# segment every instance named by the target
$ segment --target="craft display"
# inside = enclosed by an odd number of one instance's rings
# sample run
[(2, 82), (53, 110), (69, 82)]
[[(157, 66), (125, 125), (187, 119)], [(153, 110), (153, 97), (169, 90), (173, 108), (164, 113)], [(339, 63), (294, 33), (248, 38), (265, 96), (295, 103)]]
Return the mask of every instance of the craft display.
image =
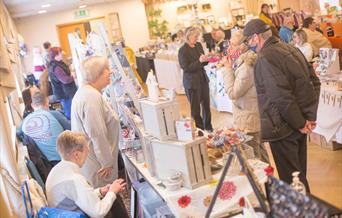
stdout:
[(206, 140), (203, 136), (192, 141), (187, 142), (171, 141), (172, 140), (165, 141), (155, 140), (151, 140), (151, 142), (154, 158), (157, 178), (161, 180), (165, 180), (167, 179), (176, 172), (180, 172), (182, 176), (183, 180), (183, 186), (187, 188), (192, 189), (197, 188), (203, 185), (208, 183), (212, 178), (209, 164), (208, 155), (206, 149)]
[(146, 99), (141, 99), (143, 100), (139, 100), (140, 106), (141, 108), (145, 131), (148, 134), (162, 140), (169, 139), (176, 139), (176, 134), (175, 121), (179, 119), (180, 115), (179, 112), (178, 103), (174, 100), (168, 100), (162, 99), (157, 103), (150, 101)]
[(233, 112), (232, 105), (233, 107), (232, 101), (227, 94), (224, 87), (224, 83), (223, 76), (225, 69), (222, 67), (218, 67), (218, 62), (214, 62), (216, 63), (209, 63), (205, 68), (206, 73), (209, 79), (209, 83), (210, 95), (211, 106), (222, 112), (228, 112), (232, 113)]
[(189, 118), (185, 118), (187, 119), (177, 120), (176, 123), (176, 127), (177, 139), (180, 141), (190, 141), (194, 139), (195, 137), (195, 125), (193, 119)]
[(320, 53), (319, 64), (317, 68), (316, 67), (316, 72), (317, 72), (323, 75), (328, 74), (335, 74), (340, 72), (339, 55), (339, 49), (331, 48), (320, 48), (319, 55)]

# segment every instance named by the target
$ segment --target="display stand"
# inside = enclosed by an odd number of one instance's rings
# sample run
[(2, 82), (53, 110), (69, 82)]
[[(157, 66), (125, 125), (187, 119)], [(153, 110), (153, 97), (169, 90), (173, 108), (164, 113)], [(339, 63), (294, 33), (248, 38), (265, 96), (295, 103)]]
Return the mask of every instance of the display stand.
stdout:
[(246, 175), (249, 182), (250, 183), (259, 203), (262, 210), (266, 215), (266, 217), (269, 217), (269, 206), (266, 198), (262, 191), (261, 187), (260, 187), (254, 174), (246, 162), (246, 161), (241, 152), (241, 149), (237, 146), (239, 145), (232, 145), (232, 151), (229, 155), (228, 159), (224, 168), (218, 184), (205, 216), (205, 218), (209, 218), (214, 206), (227, 173), (232, 161), (234, 155), (232, 154), (234, 153), (238, 159), (240, 164), (242, 168), (241, 171)]

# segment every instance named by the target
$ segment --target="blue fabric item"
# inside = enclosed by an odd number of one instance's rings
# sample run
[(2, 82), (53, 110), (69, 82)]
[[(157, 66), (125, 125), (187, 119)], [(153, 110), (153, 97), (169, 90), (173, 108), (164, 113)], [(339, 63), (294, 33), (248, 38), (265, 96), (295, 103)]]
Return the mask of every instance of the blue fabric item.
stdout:
[(83, 214), (77, 212), (64, 210), (62, 209), (54, 208), (42, 207), (38, 212), (37, 217), (40, 218), (85, 218), (87, 217)]
[(283, 42), (288, 43), (292, 40), (293, 32), (294, 31), (285, 26), (283, 26), (280, 28), (279, 35), (280, 37)]
[(22, 131), (27, 135), (33, 139), (39, 148), (49, 161), (56, 161), (62, 160), (56, 150), (56, 142), (57, 138), (64, 130), (62, 126), (54, 116), (47, 110), (40, 109), (35, 111), (29, 115), (24, 119), (22, 127)]
[(66, 116), (64, 116), (61, 112), (57, 111), (56, 111), (50, 110), (52, 111), (49, 111), (58, 121), (62, 126), (64, 130), (71, 130), (71, 125), (70, 120), (67, 119)]
[(65, 116), (66, 116), (69, 121), (71, 117), (71, 109), (72, 99), (70, 98), (68, 99), (61, 99), (61, 103), (63, 107), (63, 111)]
[[(26, 218), (77, 218), (87, 218), (84, 214), (72, 211), (67, 211), (62, 209), (45, 207), (40, 208), (36, 215), (34, 214), (32, 201), (31, 199), (27, 181), (25, 181), (22, 186), (21, 189), (22, 198), (24, 203), (25, 208)], [(27, 203), (26, 197), (27, 196), (28, 201)], [(29, 202), (29, 207), (28, 205)]]

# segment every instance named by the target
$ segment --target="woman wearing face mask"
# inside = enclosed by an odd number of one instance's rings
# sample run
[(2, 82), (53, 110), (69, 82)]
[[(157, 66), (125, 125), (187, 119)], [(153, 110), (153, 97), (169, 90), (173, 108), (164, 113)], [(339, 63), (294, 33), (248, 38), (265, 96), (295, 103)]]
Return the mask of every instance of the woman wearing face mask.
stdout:
[(71, 105), (72, 99), (77, 90), (77, 87), (72, 76), (69, 68), (62, 60), (63, 56), (62, 53), (62, 49), (59, 47), (52, 47), (49, 51), (49, 57), (50, 61), (48, 65), (48, 72), (52, 87), (53, 93), (55, 95), (56, 99), (61, 101), (63, 108), (64, 113), (67, 118), (70, 119)]
[(72, 108), (71, 125), (73, 131), (83, 132), (90, 140), (90, 151), (87, 159), (82, 169), (82, 173), (95, 188), (108, 184), (118, 177), (118, 154), (120, 122), (117, 114), (110, 106), (103, 97), (101, 93), (104, 88), (110, 84), (110, 77), (111, 73), (109, 69), (108, 62), (106, 58), (98, 56), (94, 56), (85, 60), (82, 64), (82, 76), (84, 85), (80, 87), (75, 96), (72, 103)]
[[(204, 55), (203, 46), (198, 41), (200, 33), (199, 29), (195, 27), (188, 27), (185, 32), (185, 38), (186, 42), (179, 50), (178, 57), (180, 65), (183, 70), (183, 84), (185, 89), (186, 95), (190, 103), (191, 109), (191, 113), (192, 117), (195, 121), (196, 127), (205, 130), (212, 131), (211, 116), (210, 107), (209, 86), (208, 84), (209, 80), (203, 67), (207, 64), (208, 59), (208, 55)], [(202, 117), (201, 114), (201, 108), (202, 110)]]
[(236, 53), (240, 54), (239, 55), (233, 64), (232, 60), (228, 57), (223, 59), (226, 71), (223, 76), (225, 89), (228, 95), (233, 100), (233, 118), (234, 128), (254, 137), (248, 144), (253, 147), (255, 156), (268, 164), (269, 160), (265, 147), (260, 141), (260, 121), (257, 100), (257, 95), (254, 83), (254, 74), (253, 69), (256, 58), (256, 54), (247, 47), (243, 42), (243, 34), (241, 30), (233, 33), (232, 37), (238, 45), (236, 49), (240, 51)]

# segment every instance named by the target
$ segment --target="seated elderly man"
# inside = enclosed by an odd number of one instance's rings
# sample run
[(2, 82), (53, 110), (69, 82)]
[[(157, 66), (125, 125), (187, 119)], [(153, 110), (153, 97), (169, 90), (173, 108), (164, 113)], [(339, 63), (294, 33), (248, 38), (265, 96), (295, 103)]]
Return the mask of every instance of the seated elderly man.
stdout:
[(57, 144), (57, 149), (63, 160), (55, 166), (51, 171), (47, 179), (46, 188), (47, 197), (49, 206), (71, 211), (80, 212), (92, 218), (109, 217), (117, 217), (124, 218), (129, 217), (125, 211), (120, 210), (123, 204), (121, 198), (117, 198), (119, 192), (124, 189), (125, 185), (124, 181), (121, 179), (116, 180), (111, 184), (109, 184), (101, 188), (94, 189), (82, 174), (81, 175), (80, 169), (85, 162), (89, 152), (89, 141), (83, 133), (67, 131), (65, 131), (58, 137)]
[(38, 90), (33, 93), (32, 98), (32, 105), (34, 112), (28, 115), (23, 121), (21, 129), (25, 135), (30, 136), (37, 145), (41, 151), (46, 157), (53, 165), (57, 164), (60, 160), (60, 157), (56, 149), (56, 141), (58, 136), (65, 130), (71, 130), (70, 120), (69, 122), (64, 115), (57, 111), (53, 111), (49, 110), (49, 101), (47, 96)]

